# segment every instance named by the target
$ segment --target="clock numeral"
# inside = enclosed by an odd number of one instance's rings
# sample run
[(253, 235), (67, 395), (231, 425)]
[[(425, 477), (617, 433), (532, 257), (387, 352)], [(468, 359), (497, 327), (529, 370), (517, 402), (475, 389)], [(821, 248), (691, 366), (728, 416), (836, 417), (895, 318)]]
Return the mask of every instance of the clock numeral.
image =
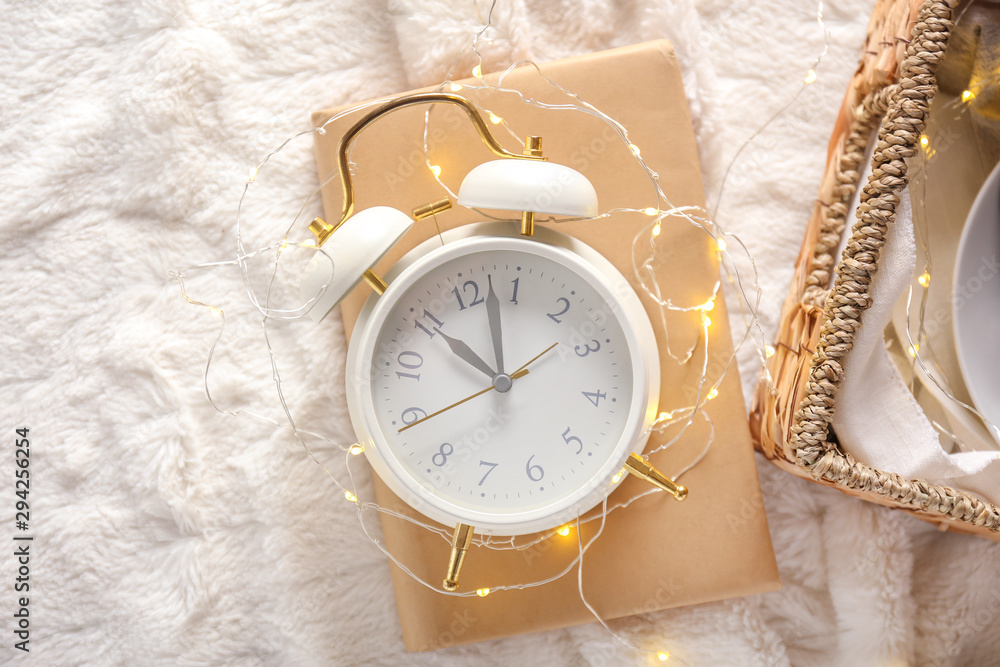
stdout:
[[(429, 337), (433, 338), (435, 334), (433, 330), (433, 327), (429, 330), (419, 319), (414, 321), (415, 328), (418, 328), (425, 332)], [(431, 320), (435, 323), (437, 327), (443, 327), (444, 323), (438, 319), (425, 308), (423, 312), (423, 317)]]
[(446, 442), (440, 446), (439, 451), (431, 457), (432, 461), (435, 466), (442, 467), (446, 465), (448, 456), (454, 453), (454, 448), (450, 443)]
[(570, 307), (570, 303), (568, 299), (564, 297), (557, 298), (557, 303), (561, 302), (564, 304), (563, 309), (555, 313), (547, 313), (547, 316), (555, 322), (558, 323), (562, 323), (559, 317), (563, 315), (568, 311)]
[(481, 460), (479, 464), (481, 466), (489, 466), (489, 470), (485, 473), (478, 484), (481, 487), (487, 478), (499, 464)]
[(594, 339), (592, 341), (594, 347), (592, 347), (588, 344), (589, 345), (583, 346), (579, 345), (575, 346), (574, 350), (577, 356), (582, 357), (586, 357), (592, 352), (596, 352), (600, 350), (600, 344), (598, 340)]
[(535, 455), (532, 455), (528, 460), (526, 464), (526, 474), (531, 481), (538, 482), (544, 477), (544, 471), (540, 465), (531, 465), (531, 462)]
[(606, 398), (607, 394), (599, 390), (595, 392), (581, 392), (595, 407), (599, 407), (599, 403), (601, 400)]
[(484, 298), (479, 297), (479, 289), (477, 284), (475, 281), (469, 280), (464, 283), (462, 287), (462, 293), (465, 293), (470, 286), (473, 290), (473, 296), (472, 300), (468, 306), (464, 304), (460, 293), (458, 287), (456, 287), (452, 290), (455, 295), (461, 310), (480, 304), (484, 302)]
[(409, 425), (427, 416), (427, 413), (421, 409), (416, 407), (412, 407), (402, 411), (401, 418), (404, 424)]
[[(423, 357), (419, 353), (412, 351), (402, 351), (397, 358), (397, 362), (404, 368), (412, 370), (422, 367)], [(420, 381), (420, 373), (410, 373), (397, 371), (396, 374), (399, 379), (405, 377), (414, 379)]]
[(563, 432), (562, 436), (565, 442), (569, 444), (574, 440), (579, 446), (576, 452), (577, 456), (582, 452), (583, 448), (583, 444), (581, 439), (575, 436), (569, 435), (571, 429), (569, 427)]
[(516, 304), (518, 303), (517, 298), (517, 294), (519, 286), (519, 277), (511, 281), (513, 285), (513, 291), (512, 296), (510, 302)]

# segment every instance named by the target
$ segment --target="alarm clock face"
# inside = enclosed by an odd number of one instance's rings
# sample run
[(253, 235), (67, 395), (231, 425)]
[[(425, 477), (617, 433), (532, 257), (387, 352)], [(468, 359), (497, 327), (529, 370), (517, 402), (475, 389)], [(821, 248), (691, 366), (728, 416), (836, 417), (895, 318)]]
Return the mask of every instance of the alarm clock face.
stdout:
[(436, 237), (412, 251), (389, 275), (389, 289), (368, 302), (356, 327), (349, 356), (348, 400), (357, 435), (377, 473), (402, 498), (426, 516), (446, 524), (467, 523), (483, 534), (510, 535), (544, 530), (568, 522), (600, 501), (611, 489), (611, 479), (632, 451), (641, 451), (656, 410), (659, 384), (658, 361), (652, 329), (639, 300), (624, 278), (601, 255), (570, 237), (539, 228), (534, 238), (517, 237), (508, 225), (476, 225), (460, 228), (444, 246)]

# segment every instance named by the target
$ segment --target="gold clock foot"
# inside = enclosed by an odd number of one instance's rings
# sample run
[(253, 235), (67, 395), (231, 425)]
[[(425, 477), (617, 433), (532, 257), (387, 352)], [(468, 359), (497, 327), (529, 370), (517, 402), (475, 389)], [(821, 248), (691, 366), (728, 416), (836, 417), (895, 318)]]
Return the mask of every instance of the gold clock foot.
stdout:
[(452, 548), (449, 560), (446, 578), (444, 579), (443, 586), (444, 590), (451, 592), (457, 590), (459, 577), (464, 561), (467, 552), (471, 544), (474, 530), (472, 526), (459, 523), (456, 527), (452, 540)]
[(662, 489), (673, 495), (677, 501), (682, 501), (688, 496), (688, 491), (686, 487), (677, 484), (665, 475), (652, 466), (639, 456), (633, 453), (625, 463), (625, 467), (629, 472)]

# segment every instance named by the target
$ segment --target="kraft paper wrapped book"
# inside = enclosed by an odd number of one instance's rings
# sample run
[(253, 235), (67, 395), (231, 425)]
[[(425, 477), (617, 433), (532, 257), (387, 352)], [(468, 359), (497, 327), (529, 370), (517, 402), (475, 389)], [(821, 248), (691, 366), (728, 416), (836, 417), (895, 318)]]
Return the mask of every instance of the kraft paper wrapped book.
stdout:
[[(587, 599), (604, 619), (774, 590), (780, 585), (763, 509), (739, 379), (734, 365), (707, 408), (715, 427), (715, 441), (705, 459), (682, 478), (691, 495), (681, 504), (665, 493), (653, 493), (609, 514), (602, 534), (585, 556), (583, 583)], [(668, 41), (657, 41), (540, 65), (545, 75), (623, 124), (674, 205), (704, 206), (699, 163), (678, 64)], [(419, 651), (594, 621), (580, 599), (575, 568), (559, 580), (539, 587), (463, 598), (434, 593), (391, 564), (402, 633), (407, 649)], [(518, 133), (543, 136), (545, 156), (583, 172), (596, 187), (602, 210), (655, 206), (652, 187), (626, 148), (606, 124), (578, 111), (544, 111), (522, 103), (515, 95), (464, 89), (460, 93), (509, 122)], [(359, 135), (351, 155), (358, 210), (377, 204), (406, 210), (446, 196), (423, 162), (425, 106), (398, 110)], [(541, 580), (560, 572), (578, 553), (575, 530), (567, 537), (556, 536), (522, 552), (471, 548), (462, 573), (462, 591)], [(679, 304), (710, 295), (719, 273), (711, 238), (695, 226), (670, 222), (657, 240), (666, 261), (658, 270), (663, 291)], [(456, 192), (466, 172), (492, 158), (459, 108), (436, 105), (427, 132), (430, 161), (441, 168), (441, 179)], [(541, 223), (575, 236), (600, 251), (627, 277), (633, 278), (633, 237), (651, 222), (645, 215), (628, 214), (595, 221)], [(433, 533), (382, 513), (386, 548), (426, 581), (440, 582), (447, 563), (450, 545)], [(702, 364), (681, 365), (668, 356), (664, 322), (654, 301), (641, 297), (656, 331), (662, 359), (661, 409), (692, 404)], [(404, 253), (439, 231), (481, 219), (475, 212), (459, 206), (418, 223), (375, 269), (382, 276)], [(650, 460), (669, 476), (698, 456), (710, 432), (706, 422), (698, 419), (677, 443)], [(733, 350), (725, 305), (720, 297), (711, 315), (709, 372), (718, 374)], [(566, 103), (572, 101), (545, 83), (532, 68), (524, 67), (507, 76), (503, 85), (545, 102)], [(316, 140), (318, 170), (323, 180), (336, 168), (337, 141), (360, 114), (352, 114), (333, 123)], [(698, 338), (697, 314), (667, 315), (672, 349), (684, 350)], [(362, 283), (341, 305), (347, 338), (370, 289)], [(342, 206), (339, 179), (326, 184), (321, 195), (328, 220), (338, 220)], [(613, 505), (648, 491), (649, 485), (630, 477), (610, 496)], [(407, 515), (418, 515), (375, 479), (376, 496), (381, 505)], [(676, 430), (651, 436), (647, 451), (675, 434)], [(509, 150), (522, 148), (506, 132), (496, 133)], [(317, 112), (313, 121), (319, 126), (340, 109)], [(582, 537), (588, 540), (601, 522), (586, 523)]]

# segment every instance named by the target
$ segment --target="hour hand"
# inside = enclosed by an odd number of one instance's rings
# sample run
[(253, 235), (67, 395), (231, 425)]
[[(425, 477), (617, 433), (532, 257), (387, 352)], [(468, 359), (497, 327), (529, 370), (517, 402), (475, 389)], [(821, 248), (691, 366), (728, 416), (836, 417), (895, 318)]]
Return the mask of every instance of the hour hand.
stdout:
[(466, 343), (458, 339), (450, 337), (442, 332), (439, 328), (435, 327), (434, 331), (442, 336), (449, 346), (452, 352), (478, 370), (482, 372), (492, 379), (496, 374)]

